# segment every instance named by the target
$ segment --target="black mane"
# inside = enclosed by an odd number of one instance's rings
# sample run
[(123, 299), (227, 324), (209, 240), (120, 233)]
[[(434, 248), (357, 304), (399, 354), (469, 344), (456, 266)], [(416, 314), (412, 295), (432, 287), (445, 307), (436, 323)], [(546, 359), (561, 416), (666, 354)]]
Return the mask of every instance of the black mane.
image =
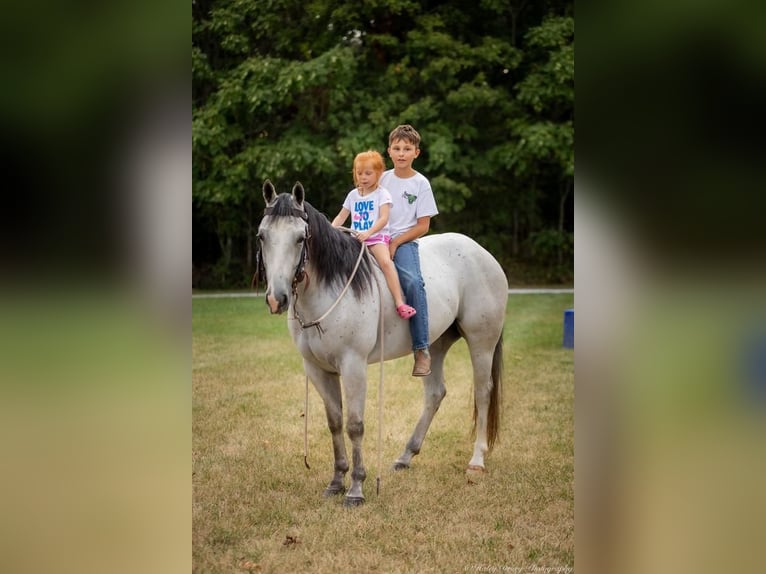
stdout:
[[(354, 269), (361, 247), (360, 242), (348, 233), (339, 230), (333, 227), (325, 214), (321, 213), (305, 200), (303, 206), (308, 218), (309, 233), (308, 248), (308, 259), (318, 278), (319, 282), (331, 286), (343, 287)], [(371, 269), (368, 253), (360, 263), (359, 268), (351, 283), (352, 291), (359, 297), (371, 286)], [(287, 193), (281, 193), (272, 205), (271, 216), (293, 216), (295, 204), (291, 195)]]

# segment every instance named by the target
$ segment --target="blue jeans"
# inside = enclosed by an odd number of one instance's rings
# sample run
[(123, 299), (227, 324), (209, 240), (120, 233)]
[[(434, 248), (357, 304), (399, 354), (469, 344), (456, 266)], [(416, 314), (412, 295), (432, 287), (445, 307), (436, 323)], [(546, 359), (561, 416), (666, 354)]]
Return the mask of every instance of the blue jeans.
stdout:
[(402, 289), (407, 304), (415, 308), (418, 313), (408, 320), (413, 344), (413, 350), (427, 349), (429, 345), (428, 332), (428, 308), (424, 281), (421, 274), (418, 243), (413, 241), (399, 245), (395, 253), (394, 259)]

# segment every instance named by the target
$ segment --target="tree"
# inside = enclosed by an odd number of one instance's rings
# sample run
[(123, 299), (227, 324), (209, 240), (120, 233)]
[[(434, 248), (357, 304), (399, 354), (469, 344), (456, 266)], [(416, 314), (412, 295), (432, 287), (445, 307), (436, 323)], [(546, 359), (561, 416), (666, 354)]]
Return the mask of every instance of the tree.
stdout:
[[(300, 179), (314, 207), (333, 214), (353, 182), (349, 173), (355, 153), (370, 148), (385, 152), (389, 130), (399, 123), (412, 123), (423, 136), (423, 151), (415, 166), (431, 179), (441, 214), (432, 221), (434, 231), (459, 230), (475, 237), (504, 262), (523, 256), (533, 234), (552, 227), (564, 234), (567, 221), (562, 215), (573, 177), (573, 19), (562, 15), (571, 12), (571, 3), (528, 4), (522, 1), (509, 4), (500, 0), (428, 2), (365, 0), (358, 2), (208, 0), (194, 3), (192, 62), (195, 237), (215, 236), (219, 252), (217, 283), (243, 283), (252, 268), (252, 237), (260, 211), (260, 184), (268, 177), (284, 192)], [(515, 238), (515, 249), (508, 250), (508, 237)], [(549, 12), (560, 16), (542, 19)]]
[(522, 105), (522, 112), (512, 121), (514, 133), (518, 135), (515, 149), (507, 157), (506, 165), (518, 179), (529, 181), (532, 190), (542, 184), (547, 189), (557, 189), (557, 228), (548, 227), (530, 234), (531, 243), (536, 254), (543, 259), (554, 257), (556, 267), (561, 268), (566, 263), (570, 267), (573, 254), (573, 234), (565, 230), (565, 209), (573, 187), (574, 169), (574, 129), (573, 118), (574, 82), (574, 20), (570, 17), (548, 17), (540, 26), (530, 29), (526, 36), (527, 56), (529, 63), (527, 72), (516, 88), (517, 100)]

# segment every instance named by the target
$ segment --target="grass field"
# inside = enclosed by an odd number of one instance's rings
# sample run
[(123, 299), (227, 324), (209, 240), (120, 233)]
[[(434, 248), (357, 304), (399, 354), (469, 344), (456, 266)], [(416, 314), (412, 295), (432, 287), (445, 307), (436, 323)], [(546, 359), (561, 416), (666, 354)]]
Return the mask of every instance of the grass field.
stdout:
[(377, 452), (377, 365), (370, 366), (364, 455), (369, 477), (365, 484), (366, 505), (351, 510), (341, 507), (341, 497), (325, 499), (320, 496), (332, 472), (332, 450), (321, 399), (311, 388), (309, 413), (309, 470), (303, 466), (303, 419), (304, 377), (301, 358), (288, 335), (285, 316), (270, 316), (262, 298), (197, 299), (193, 301), (193, 561), (194, 572), (358, 572), (403, 573), (480, 572), (571, 572), (574, 565), (574, 367), (572, 350), (561, 348), (563, 311), (573, 306), (573, 294), (509, 296), (505, 329), (504, 407), (499, 440), (487, 459), (487, 474), (476, 484), (468, 484), (464, 472), (471, 455), (472, 382), (466, 344), (460, 341), (446, 358), (447, 394), (411, 470), (396, 472), (388, 470), (412, 432), (422, 405), (422, 383), (410, 375), (410, 357), (386, 363), (383, 434), (383, 464), (380, 494), (376, 496)]

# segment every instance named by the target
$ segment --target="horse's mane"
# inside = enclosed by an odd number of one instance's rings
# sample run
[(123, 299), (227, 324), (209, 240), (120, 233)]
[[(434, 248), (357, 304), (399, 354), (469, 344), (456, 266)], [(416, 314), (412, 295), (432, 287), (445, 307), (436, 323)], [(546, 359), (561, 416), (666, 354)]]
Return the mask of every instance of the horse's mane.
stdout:
[[(320, 283), (343, 287), (351, 274), (358, 258), (361, 245), (359, 241), (349, 234), (333, 227), (325, 214), (321, 213), (308, 202), (304, 201), (303, 206), (307, 215), (310, 236), (307, 244), (309, 261)], [(371, 285), (371, 270), (369, 256), (365, 255), (351, 283), (351, 287), (355, 295), (361, 296)], [(291, 194), (281, 193), (272, 206), (271, 216), (292, 216), (295, 205)]]

